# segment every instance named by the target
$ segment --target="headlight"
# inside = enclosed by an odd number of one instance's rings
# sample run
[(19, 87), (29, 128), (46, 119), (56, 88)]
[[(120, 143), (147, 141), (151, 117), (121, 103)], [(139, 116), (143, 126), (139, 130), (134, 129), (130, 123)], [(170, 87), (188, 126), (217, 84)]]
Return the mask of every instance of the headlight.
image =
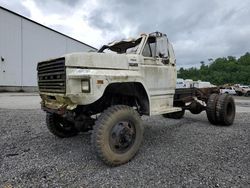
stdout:
[(90, 80), (81, 80), (81, 88), (82, 92), (87, 93), (91, 92), (90, 91)]

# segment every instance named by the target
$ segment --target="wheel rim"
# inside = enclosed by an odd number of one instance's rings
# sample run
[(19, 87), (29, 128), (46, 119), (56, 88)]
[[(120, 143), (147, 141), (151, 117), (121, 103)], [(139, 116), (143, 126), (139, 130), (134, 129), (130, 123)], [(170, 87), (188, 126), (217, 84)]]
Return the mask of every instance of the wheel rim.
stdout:
[(130, 122), (125, 121), (121, 121), (114, 125), (112, 129), (111, 130), (109, 138), (110, 142), (110, 146), (113, 151), (117, 153), (124, 153), (128, 151), (133, 145), (135, 141), (136, 134), (136, 130), (134, 125)]

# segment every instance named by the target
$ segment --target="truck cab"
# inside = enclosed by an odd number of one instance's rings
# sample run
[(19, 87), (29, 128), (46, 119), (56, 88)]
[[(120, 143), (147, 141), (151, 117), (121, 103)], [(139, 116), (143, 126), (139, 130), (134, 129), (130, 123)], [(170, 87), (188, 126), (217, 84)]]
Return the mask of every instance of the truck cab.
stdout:
[(79, 53), (68, 54), (63, 57), (38, 63), (38, 81), (39, 89), (42, 100), (42, 105), (45, 109), (62, 110), (72, 110), (88, 106), (98, 105), (100, 110), (93, 113), (99, 113), (108, 107), (120, 100), (115, 98), (126, 98), (127, 102), (130, 101), (130, 105), (136, 105), (142, 115), (154, 115), (177, 111), (181, 109), (173, 107), (173, 98), (176, 85), (176, 61), (172, 45), (170, 44), (166, 35), (158, 32), (149, 34), (141, 34), (138, 38), (118, 41), (113, 42), (100, 48), (99, 52)]

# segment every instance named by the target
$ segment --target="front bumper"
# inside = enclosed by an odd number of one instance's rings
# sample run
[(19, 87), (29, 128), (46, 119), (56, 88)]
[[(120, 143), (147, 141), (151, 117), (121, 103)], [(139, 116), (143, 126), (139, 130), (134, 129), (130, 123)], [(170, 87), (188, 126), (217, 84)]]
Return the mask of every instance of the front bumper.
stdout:
[[(41, 108), (45, 110), (46, 111), (54, 110), (59, 111), (63, 109), (66, 110), (72, 110), (76, 108), (77, 106), (77, 104), (75, 104), (67, 97), (63, 95), (56, 95), (44, 93), (40, 93), (40, 95), (42, 99), (41, 104)], [(49, 109), (51, 110), (48, 110)]]

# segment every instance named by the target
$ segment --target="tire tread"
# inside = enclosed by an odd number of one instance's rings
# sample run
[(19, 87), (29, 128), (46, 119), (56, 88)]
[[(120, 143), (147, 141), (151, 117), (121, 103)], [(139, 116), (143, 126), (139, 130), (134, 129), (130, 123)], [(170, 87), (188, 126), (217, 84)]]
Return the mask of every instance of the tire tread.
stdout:
[(218, 94), (214, 93), (210, 95), (207, 103), (206, 111), (207, 117), (210, 123), (214, 125), (217, 125), (219, 122), (216, 116), (216, 107), (219, 96)]

